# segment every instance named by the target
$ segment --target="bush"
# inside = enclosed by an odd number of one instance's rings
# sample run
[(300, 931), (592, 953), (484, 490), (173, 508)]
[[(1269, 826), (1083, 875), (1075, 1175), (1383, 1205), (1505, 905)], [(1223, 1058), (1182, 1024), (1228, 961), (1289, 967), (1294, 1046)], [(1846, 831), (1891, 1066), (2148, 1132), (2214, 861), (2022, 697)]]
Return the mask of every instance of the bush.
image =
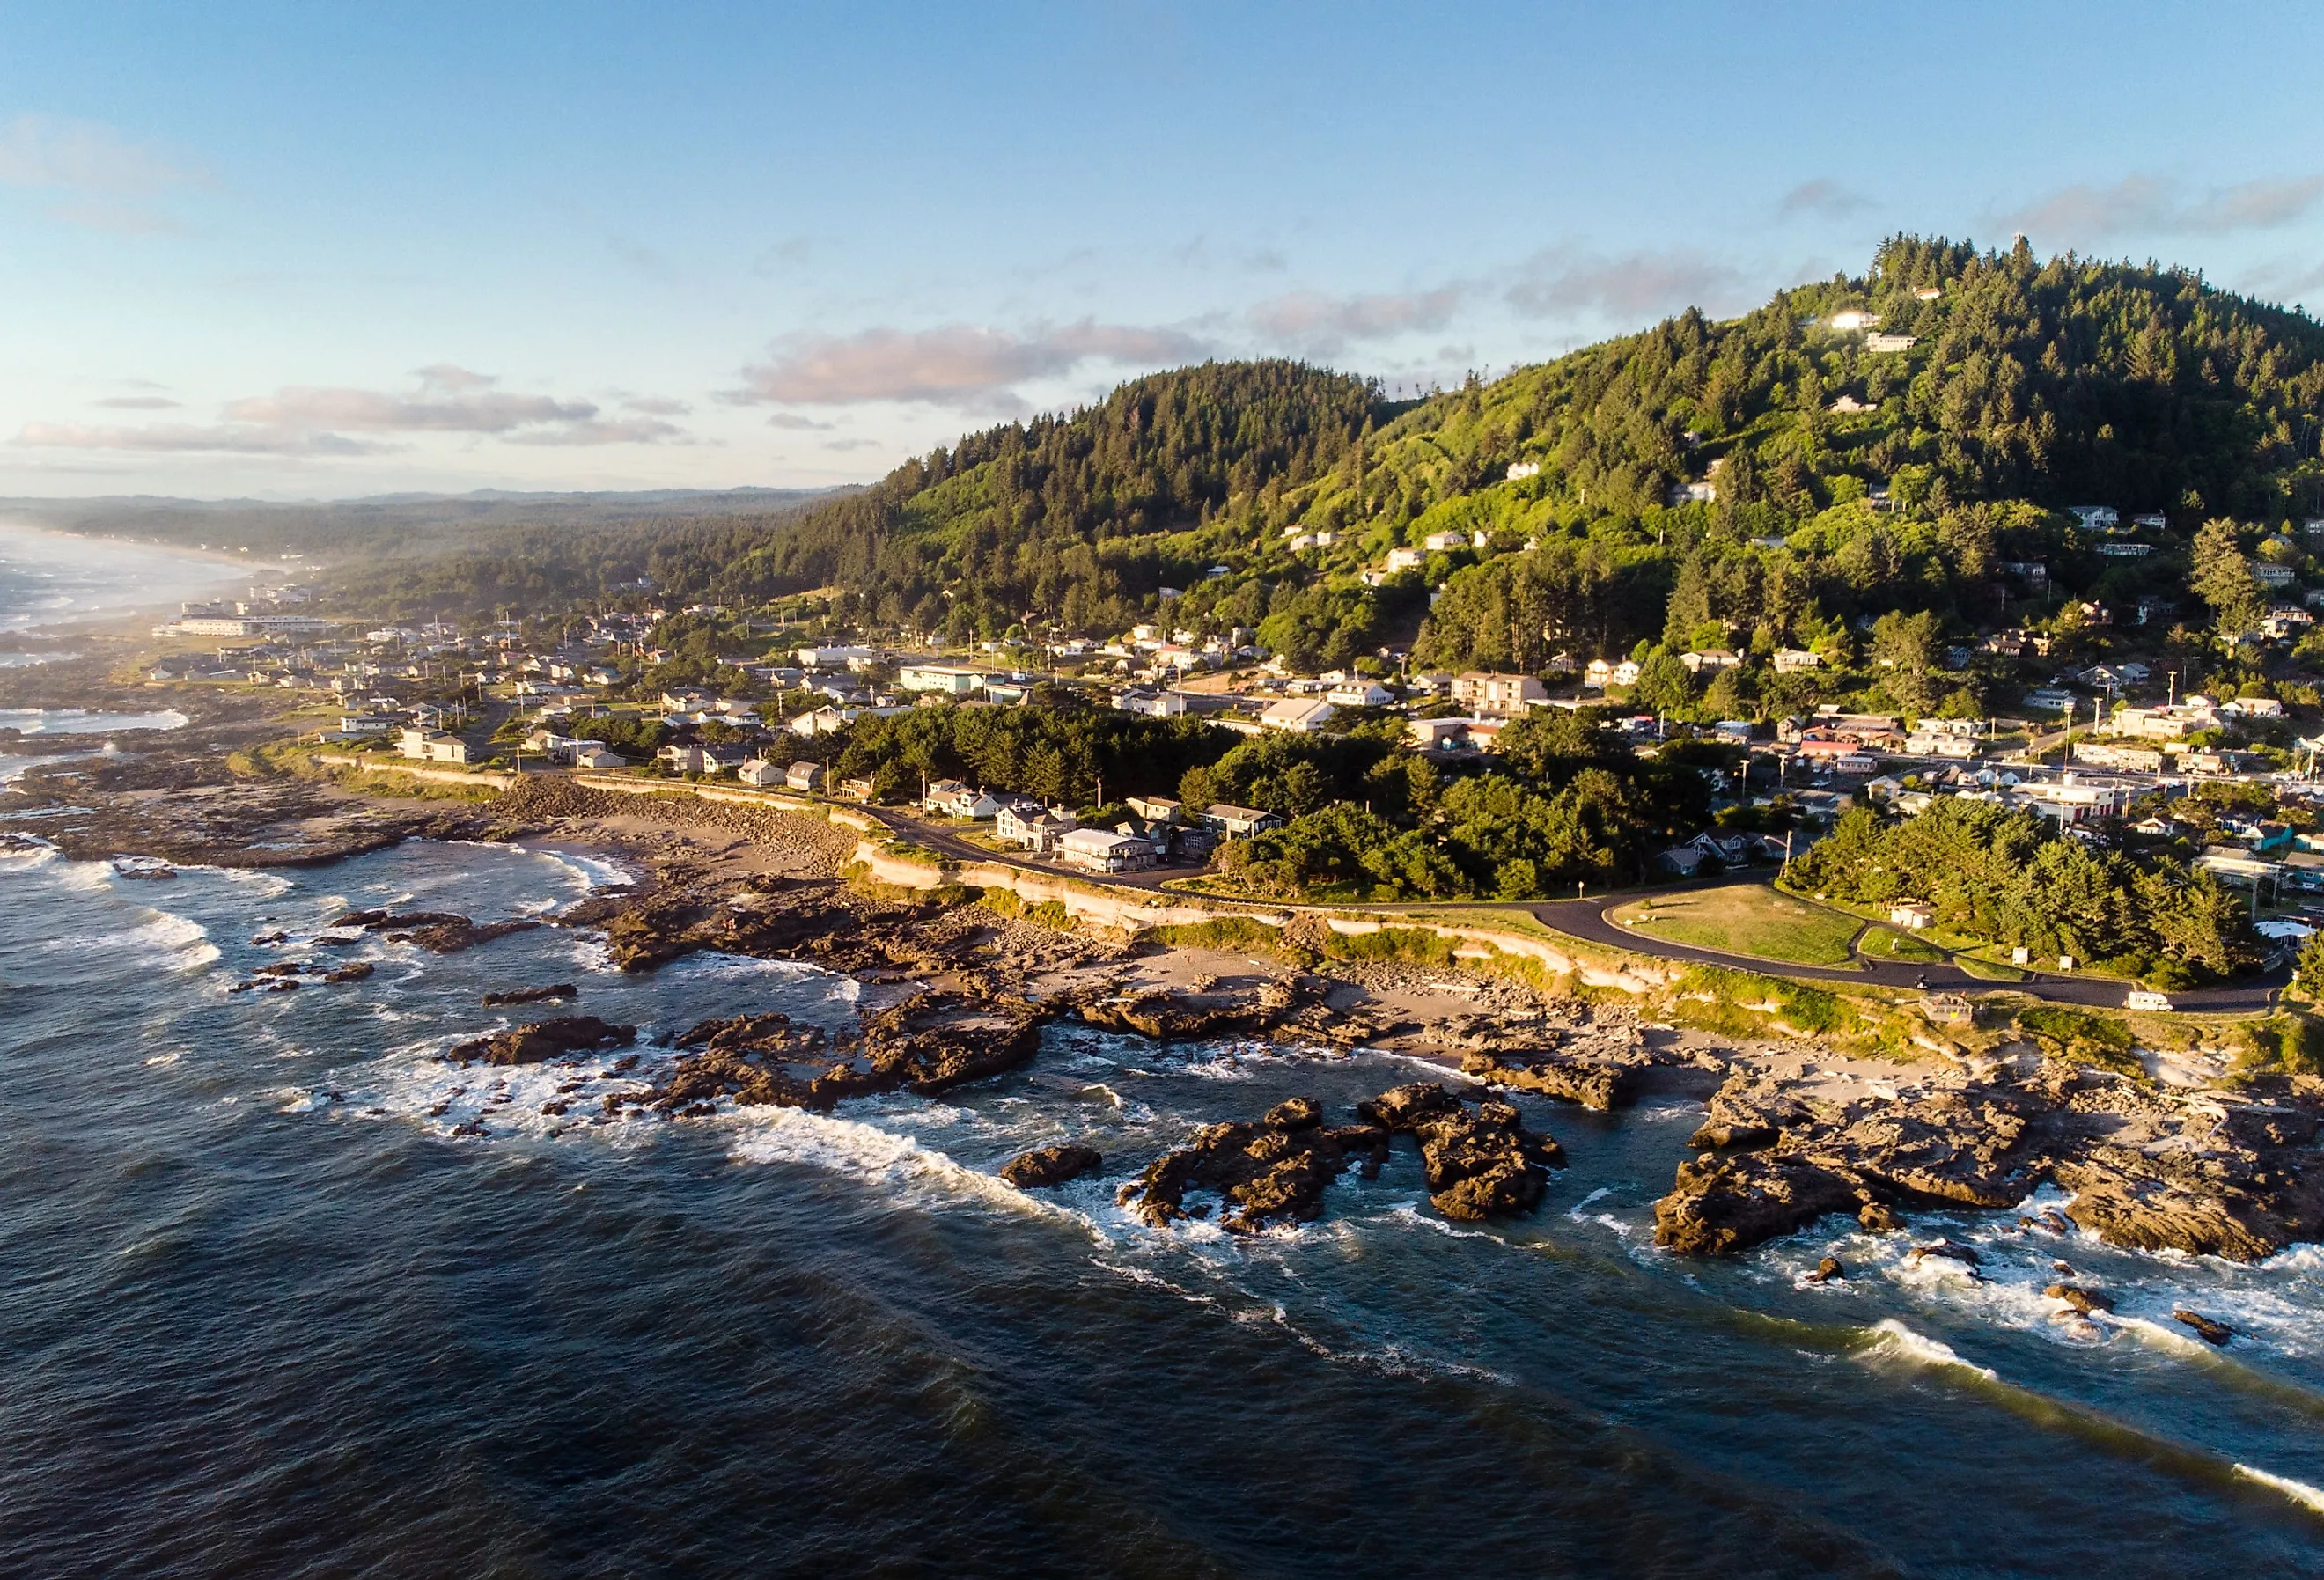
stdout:
[(2039, 1004), (2020, 1012), (2015, 1018), (2016, 1028), (2034, 1039), (2046, 1055), (2144, 1078), (2147, 1073), (2135, 1053), (2135, 1039), (2127, 1024), (2121, 1020), (2061, 1005)]

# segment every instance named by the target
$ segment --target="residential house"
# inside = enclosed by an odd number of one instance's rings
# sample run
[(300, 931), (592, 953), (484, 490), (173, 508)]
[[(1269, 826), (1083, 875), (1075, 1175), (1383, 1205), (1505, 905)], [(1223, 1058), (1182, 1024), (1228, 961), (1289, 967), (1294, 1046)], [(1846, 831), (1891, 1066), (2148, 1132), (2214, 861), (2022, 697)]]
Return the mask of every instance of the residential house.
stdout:
[(1682, 663), (1692, 673), (1716, 672), (1727, 669), (1738, 667), (1745, 662), (1743, 654), (1728, 650), (1702, 650), (1687, 651), (1680, 655)]
[(1285, 819), (1270, 811), (1233, 806), (1222, 803), (1213, 803), (1201, 816), (1201, 822), (1227, 837), (1248, 836), (1285, 826)]
[(1384, 568), (1390, 575), (1410, 570), (1417, 570), (1425, 565), (1425, 556), (1421, 550), (1400, 547), (1388, 550), (1384, 562)]
[(1448, 552), (1461, 550), (1469, 546), (1469, 540), (1466, 534), (1457, 531), (1442, 531), (1429, 534), (1424, 540), (1424, 548), (1432, 552)]
[(577, 744), (572, 754), (573, 765), (579, 769), (600, 771), (618, 770), (628, 766), (626, 759), (599, 743), (584, 741)]
[(1395, 700), (1394, 694), (1376, 681), (1366, 680), (1360, 678), (1339, 684), (1325, 694), (1325, 700), (1335, 707), (1377, 707), (1388, 706)]
[(1867, 335), (1863, 343), (1868, 353), (1877, 355), (1897, 354), (1909, 350), (1916, 342), (1917, 337), (1910, 335), (1874, 331)]
[(903, 665), (898, 671), (898, 685), (906, 691), (959, 697), (972, 696), (985, 685), (987, 678), (984, 672), (970, 667), (929, 663)]
[(469, 745), (458, 737), (443, 732), (406, 726), (400, 735), (399, 754), (409, 760), (467, 765), (473, 760)]
[(1451, 700), (1478, 715), (1517, 716), (1548, 699), (1544, 683), (1534, 676), (1471, 671), (1457, 676), (1451, 684)]
[(1296, 733), (1317, 733), (1335, 716), (1336, 708), (1328, 701), (1287, 698), (1269, 706), (1260, 716), (1260, 723), (1266, 727)]
[(724, 772), (733, 763), (731, 759), (724, 759), (715, 750), (699, 745), (673, 745), (663, 746), (657, 754), (659, 760), (675, 772), (681, 774), (712, 776)]
[(1092, 872), (1116, 873), (1149, 869), (1154, 864), (1155, 851), (1152, 842), (1134, 835), (1093, 828), (1076, 828), (1061, 835), (1056, 842), (1056, 855), (1066, 864)]
[(1932, 927), (1935, 918), (1933, 908), (1925, 902), (1914, 901), (1902, 901), (1892, 906), (1889, 912), (1890, 925), (1912, 930), (1922, 930)]
[(1820, 668), (1823, 661), (1821, 655), (1812, 651), (1794, 649), (1778, 649), (1774, 655), (1774, 665), (1778, 673), (1798, 672)]
[(1149, 823), (1175, 824), (1182, 821), (1183, 803), (1171, 798), (1133, 796), (1127, 799), (1126, 803), (1134, 815)]
[(742, 763), (737, 770), (738, 776), (744, 783), (754, 787), (766, 788), (780, 784), (784, 777), (784, 770), (777, 764), (754, 756)]
[(813, 762), (801, 760), (793, 762), (784, 772), (784, 784), (791, 790), (805, 793), (816, 793), (821, 790), (825, 781), (825, 771), (823, 765)]

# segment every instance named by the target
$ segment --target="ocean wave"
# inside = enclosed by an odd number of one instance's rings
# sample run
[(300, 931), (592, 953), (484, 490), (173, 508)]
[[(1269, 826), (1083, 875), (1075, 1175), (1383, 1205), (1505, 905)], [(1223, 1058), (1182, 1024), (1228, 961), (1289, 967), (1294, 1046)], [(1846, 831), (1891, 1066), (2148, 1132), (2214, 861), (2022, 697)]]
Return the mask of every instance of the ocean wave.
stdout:
[(564, 849), (522, 847), (582, 878), (591, 890), (631, 888), (638, 882), (638, 877), (610, 858), (588, 855)]
[(1873, 1325), (1870, 1331), (1876, 1337), (1867, 1353), (1929, 1368), (1955, 1369), (1998, 1385), (2000, 1379), (1994, 1370), (1969, 1362), (1945, 1344), (1916, 1331), (1895, 1318), (1886, 1318)]
[(39, 947), (45, 952), (70, 954), (101, 951), (139, 951), (171, 958), (174, 969), (194, 970), (220, 959), (220, 951), (209, 940), (208, 929), (198, 921), (169, 912), (154, 912), (136, 927), (109, 932), (64, 934), (43, 940)]
[(736, 1159), (751, 1162), (802, 1164), (872, 1184), (936, 1189), (1030, 1215), (1062, 1219), (1090, 1227), (1088, 1217), (1041, 1195), (1020, 1191), (995, 1175), (965, 1166), (911, 1136), (890, 1132), (862, 1121), (794, 1108), (752, 1108), (735, 1114), (738, 1129), (730, 1150)]
[(2237, 1474), (2257, 1483), (2272, 1489), (2318, 1513), (2324, 1513), (2324, 1490), (2300, 1481), (2238, 1462), (2232, 1466)]

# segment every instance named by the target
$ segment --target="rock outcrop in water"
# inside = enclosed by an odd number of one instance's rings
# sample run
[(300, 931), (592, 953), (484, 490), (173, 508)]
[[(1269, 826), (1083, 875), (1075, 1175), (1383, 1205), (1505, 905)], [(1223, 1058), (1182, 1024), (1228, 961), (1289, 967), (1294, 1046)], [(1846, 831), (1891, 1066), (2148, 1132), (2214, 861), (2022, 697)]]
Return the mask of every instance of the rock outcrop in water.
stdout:
[(1432, 1203), (1449, 1218), (1474, 1220), (1532, 1211), (1540, 1202), (1550, 1169), (1563, 1166), (1563, 1151), (1556, 1141), (1527, 1130), (1514, 1104), (1493, 1098), (1471, 1107), (1434, 1083), (1417, 1083), (1394, 1088), (1357, 1107), (1360, 1119), (1389, 1132), (1409, 1133), (1418, 1141)]
[(1159, 1227), (1189, 1215), (1184, 1200), (1190, 1189), (1213, 1190), (1224, 1199), (1221, 1225), (1236, 1233), (1256, 1232), (1272, 1224), (1306, 1223), (1321, 1216), (1324, 1189), (1360, 1156), (1375, 1169), (1388, 1154), (1388, 1132), (1372, 1124), (1334, 1128), (1323, 1126), (1320, 1106), (1307, 1098), (1293, 1098), (1277, 1105), (1258, 1122), (1231, 1122), (1204, 1127), (1188, 1145), (1159, 1158), (1119, 1193), (1123, 1205), (1135, 1204), (1141, 1218)]
[(398, 913), (383, 910), (347, 911), (327, 924), (330, 931), (358, 929), (383, 935), (390, 941), (410, 942), (438, 955), (457, 953), (504, 936), (530, 930), (541, 925), (538, 919), (528, 918), (489, 923), (476, 923), (466, 916), (446, 912), (418, 912)]
[(1001, 1178), (1020, 1190), (1055, 1187), (1102, 1168), (1102, 1155), (1092, 1148), (1071, 1144), (1060, 1144), (1028, 1151), (1008, 1161), (1000, 1170)]
[(1673, 1191), (1656, 1205), (1656, 1242), (1682, 1252), (1733, 1253), (1802, 1228), (1828, 1213), (1851, 1213), (1877, 1229), (1916, 1208), (2009, 1208), (2048, 1182), (2076, 1193), (2064, 1212), (2079, 1225), (2114, 1245), (2255, 1261), (2324, 1232), (2324, 1157), (2315, 1146), (2324, 1085), (2312, 1077), (2271, 1078), (2238, 1093), (2174, 1094), (2116, 1075), (2048, 1060), (2021, 1076), (1978, 1079), (1950, 1072), (1898, 1088), (1796, 1089), (1761, 1068), (1738, 1064), (1692, 1141), (1701, 1155), (1679, 1167)]
[(1357, 1125), (1328, 1128), (1319, 1105), (1308, 1098), (1289, 1098), (1255, 1123), (1233, 1122), (1206, 1127), (1186, 1146), (1159, 1158), (1119, 1194), (1148, 1221), (1159, 1226), (1190, 1215), (1184, 1199), (1191, 1189), (1215, 1191), (1228, 1205), (1221, 1224), (1233, 1232), (1252, 1232), (1271, 1223), (1308, 1222), (1321, 1215), (1323, 1191), (1353, 1163), (1370, 1178), (1388, 1159), (1393, 1134), (1408, 1132), (1418, 1141), (1433, 1202), (1447, 1217), (1471, 1220), (1531, 1211), (1541, 1200), (1548, 1169), (1563, 1162), (1557, 1142), (1526, 1129), (1513, 1105), (1489, 1099), (1472, 1107), (1433, 1083), (1397, 1087), (1357, 1106)]
[(636, 1038), (636, 1026), (611, 1024), (595, 1016), (560, 1017), (460, 1043), (449, 1050), (446, 1058), (464, 1064), (478, 1060), (494, 1066), (527, 1065), (632, 1044)]

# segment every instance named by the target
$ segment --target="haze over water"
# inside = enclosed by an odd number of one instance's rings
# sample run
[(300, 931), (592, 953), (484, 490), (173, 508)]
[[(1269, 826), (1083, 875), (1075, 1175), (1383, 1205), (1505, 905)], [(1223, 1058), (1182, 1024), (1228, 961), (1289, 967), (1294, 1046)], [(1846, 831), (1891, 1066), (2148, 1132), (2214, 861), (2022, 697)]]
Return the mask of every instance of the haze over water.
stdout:
[[(1114, 1182), (1197, 1127), (1308, 1093), (1333, 1113), (1416, 1072), (1387, 1057), (1324, 1058), (1053, 1030), (1033, 1070), (925, 1100), (594, 1126), (611, 1065), (463, 1070), (434, 1058), (452, 1041), (528, 1016), (478, 1007), (484, 991), (571, 980), (582, 1012), (642, 1024), (648, 1062), (695, 1020), (761, 1009), (829, 1021), (848, 1014), (852, 984), (805, 967), (707, 956), (624, 978), (586, 936), (546, 928), (444, 958), (374, 939), (335, 949), (314, 937), (343, 908), (390, 904), (504, 919), (569, 903), (610, 870), (544, 852), (420, 844), (326, 868), (141, 882), (42, 851), (0, 857), (0, 1570), (28, 1575), (1148, 1575), (1536, 1574), (2139, 1575), (2316, 1573), (2324, 1548), (2324, 1255), (2304, 1247), (2260, 1268), (2110, 1252), (2085, 1240), (2010, 1234), (2011, 1215), (1920, 1216), (1910, 1237), (1811, 1233), (1731, 1263), (1679, 1261), (1651, 1248), (1651, 1215), (1701, 1109), (1669, 1098), (1611, 1118), (1524, 1100), (1572, 1156), (1537, 1218), (1477, 1228), (1437, 1217), (1406, 1147), (1378, 1180), (1335, 1186), (1323, 1224), (1254, 1240), (1139, 1225), (1111, 1203)], [(1017, 1150), (1068, 1138), (1101, 1148), (1114, 1177), (1023, 1197), (991, 1177)], [(2039, 1294), (2059, 1256), (2121, 1300), (2103, 1343), (2072, 1339)], [(251, 966), (290, 957), (376, 963), (364, 983), (229, 995)], [(1904, 1249), (1945, 1233), (1984, 1252), (1987, 1283), (1908, 1267)], [(2167, 1324), (2183, 1302), (2250, 1335), (2216, 1354)], [(1830, 1251), (1857, 1276), (1822, 1289), (1796, 1281)]]

